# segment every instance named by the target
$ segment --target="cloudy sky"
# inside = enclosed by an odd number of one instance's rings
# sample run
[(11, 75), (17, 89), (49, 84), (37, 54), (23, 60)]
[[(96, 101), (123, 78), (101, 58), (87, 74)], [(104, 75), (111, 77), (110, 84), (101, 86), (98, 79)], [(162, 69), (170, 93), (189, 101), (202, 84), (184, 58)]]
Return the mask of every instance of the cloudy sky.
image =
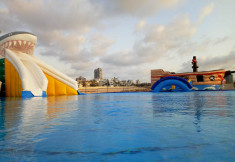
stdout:
[(197, 56), (199, 64), (199, 70), (225, 69), (230, 70), (235, 70), (235, 20), (234, 16), (235, 0), (0, 0), (0, 25), (1, 35), (14, 31), (25, 31), (34, 33), (38, 38), (38, 43), (36, 47), (35, 55), (47, 63), (73, 78), (83, 76), (88, 79), (92, 79), (94, 69), (99, 67), (103, 69), (103, 77), (108, 78), (117, 77), (121, 80), (133, 79), (134, 80), (138, 79), (142, 82), (150, 82), (150, 69), (164, 69), (165, 71), (184, 72), (192, 71), (191, 66), (191, 61), (193, 56)]

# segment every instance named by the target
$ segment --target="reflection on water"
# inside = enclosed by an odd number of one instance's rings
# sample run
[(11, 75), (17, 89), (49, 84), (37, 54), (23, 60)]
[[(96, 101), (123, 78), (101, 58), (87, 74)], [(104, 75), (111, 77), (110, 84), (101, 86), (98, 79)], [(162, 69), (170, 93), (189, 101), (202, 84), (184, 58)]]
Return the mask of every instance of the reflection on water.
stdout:
[(234, 125), (235, 121), (234, 115), (235, 115), (235, 91), (228, 91), (226, 92), (203, 92), (181, 93), (125, 93), (103, 94), (94, 94), (82, 96), (63, 96), (42, 98), (38, 97), (23, 100), (20, 98), (1, 98), (0, 106), (0, 161), (55, 161), (62, 160), (99, 161), (116, 160), (120, 161), (124, 159), (130, 161), (161, 161), (174, 160), (178, 161), (185, 160), (204, 161), (210, 159), (235, 160), (234, 156), (235, 152), (230, 150), (235, 150), (235, 129)]
[(49, 119), (58, 117), (58, 115), (66, 113), (70, 111), (71, 111), (71, 109), (68, 105), (68, 102), (72, 101), (72, 102), (77, 99), (77, 96), (60, 96), (54, 97), (56, 96), (50, 96), (52, 97), (47, 97), (47, 104), (46, 106), (47, 110), (46, 117), (47, 115), (47, 120), (51, 120)]
[[(16, 116), (16, 114), (20, 114), (22, 110), (21, 107), (22, 107), (22, 103), (20, 99), (16, 98), (1, 98), (1, 105), (0, 114), (0, 118), (1, 124), (0, 122), (1, 128), (10, 130), (8, 132), (2, 131), (1, 132), (1, 139), (3, 138), (8, 139), (8, 137), (13, 133), (14, 135), (15, 130), (15, 126), (18, 125), (18, 124), (20, 120), (20, 116)], [(12, 128), (14, 129), (11, 129)]]
[(68, 106), (68, 101), (74, 101), (77, 96), (74, 97), (70, 96), (59, 96), (57, 97), (50, 97), (44, 98), (38, 97), (27, 99), (22, 99), (17, 97), (13, 97), (1, 98), (0, 120), (1, 122), (1, 138), (4, 138), (6, 140), (11, 137), (12, 133), (13, 135), (18, 134), (17, 138), (22, 138), (18, 141), (25, 141), (22, 139), (28, 140), (35, 135), (40, 133), (45, 128), (50, 128), (50, 124), (43, 121), (49, 121), (60, 116), (72, 110)]
[(154, 117), (162, 116), (163, 114), (169, 116), (178, 114), (183, 115), (194, 115), (191, 117), (194, 117), (193, 121), (188, 121), (191, 123), (195, 125), (197, 133), (198, 132), (203, 131), (200, 125), (201, 119), (202, 121), (203, 116), (213, 115), (226, 116), (224, 117), (234, 115), (234, 114), (230, 112), (234, 110), (228, 109), (232, 106), (230, 105), (235, 105), (235, 103), (234, 96), (230, 96), (226, 94), (230, 92), (217, 91), (219, 92), (203, 92), (181, 93), (159, 93), (152, 96), (153, 112)]

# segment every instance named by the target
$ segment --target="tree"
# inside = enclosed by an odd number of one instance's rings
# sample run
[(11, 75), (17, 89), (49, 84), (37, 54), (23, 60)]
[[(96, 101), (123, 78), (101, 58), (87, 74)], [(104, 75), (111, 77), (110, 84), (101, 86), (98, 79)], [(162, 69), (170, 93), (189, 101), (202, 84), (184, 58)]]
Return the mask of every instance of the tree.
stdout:
[(94, 87), (98, 86), (98, 82), (96, 80), (92, 80), (91, 83), (92, 84), (89, 86)]

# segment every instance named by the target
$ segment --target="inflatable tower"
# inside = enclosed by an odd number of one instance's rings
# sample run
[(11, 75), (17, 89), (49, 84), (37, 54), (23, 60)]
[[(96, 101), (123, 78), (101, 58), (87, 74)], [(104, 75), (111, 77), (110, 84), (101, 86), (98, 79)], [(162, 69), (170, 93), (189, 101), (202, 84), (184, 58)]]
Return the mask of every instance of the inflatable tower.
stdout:
[(7, 34), (0, 37), (0, 81), (2, 82), (1, 89), (1, 96), (12, 97), (20, 97), (47, 96), (70, 95), (77, 95), (79, 94), (77, 82), (69, 77), (60, 72), (53, 68), (34, 56), (34, 49), (37, 42), (37, 37), (31, 33), (25, 32), (13, 32), (8, 34)]

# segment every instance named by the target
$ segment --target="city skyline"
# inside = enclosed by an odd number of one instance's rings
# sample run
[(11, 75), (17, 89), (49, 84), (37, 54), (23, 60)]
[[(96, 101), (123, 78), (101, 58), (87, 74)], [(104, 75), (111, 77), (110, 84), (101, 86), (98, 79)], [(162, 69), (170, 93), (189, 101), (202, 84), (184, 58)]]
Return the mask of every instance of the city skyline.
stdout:
[[(126, 78), (126, 79), (119, 80), (119, 78), (115, 76), (113, 76), (110, 78), (103, 78), (103, 70), (101, 68), (97, 68), (95, 69), (94, 70), (94, 78), (93, 78), (89, 80), (86, 79), (85, 77), (81, 76), (75, 78), (76, 81), (89, 81), (95, 80), (99, 81), (110, 80), (125, 81), (131, 81), (133, 82), (134, 80), (130, 78)], [(140, 84), (141, 83), (139, 79), (135, 80), (136, 82), (136, 84)]]
[(15, 31), (25, 31), (34, 33), (38, 39), (38, 44), (35, 49), (35, 55), (52, 66), (71, 77), (83, 76), (88, 79), (92, 79), (93, 70), (97, 67), (102, 68), (105, 73), (104, 78), (118, 77), (122, 80), (130, 78), (134, 80), (140, 80), (144, 82), (150, 82), (150, 69), (163, 69), (167, 71), (182, 72), (191, 72), (191, 62), (192, 56), (197, 56), (199, 68), (199, 71), (218, 69), (235, 70), (235, 30), (235, 20), (233, 17), (235, 1), (229, 0), (224, 1), (220, 0), (162, 0), (158, 1), (150, 0), (145, 1), (121, 0), (115, 0), (111, 1), (105, 0), (100, 1), (86, 0), (71, 0), (67, 1), (45, 0), (40, 1), (36, 0), (27, 1), (27, 0), (4, 0), (0, 2), (0, 27), (1, 35)]

